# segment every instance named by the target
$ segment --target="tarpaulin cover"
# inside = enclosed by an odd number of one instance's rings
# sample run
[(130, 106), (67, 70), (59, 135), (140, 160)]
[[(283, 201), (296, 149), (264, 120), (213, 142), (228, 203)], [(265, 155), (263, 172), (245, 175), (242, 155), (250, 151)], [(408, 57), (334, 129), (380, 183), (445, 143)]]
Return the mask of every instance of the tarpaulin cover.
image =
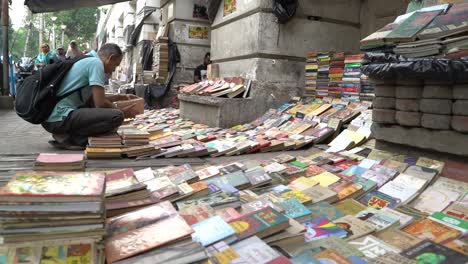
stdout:
[(427, 80), (434, 80), (456, 82), (468, 82), (468, 60), (460, 59), (456, 60), (429, 58), (406, 58), (398, 55), (385, 53), (367, 53), (364, 58), (362, 64), (362, 72), (367, 75), (372, 79), (383, 80), (408, 79)]
[(33, 13), (53, 12), (58, 11), (65, 10), (82, 8), (87, 7), (94, 7), (128, 1), (129, 0), (60, 0), (25, 0), (25, 3)]

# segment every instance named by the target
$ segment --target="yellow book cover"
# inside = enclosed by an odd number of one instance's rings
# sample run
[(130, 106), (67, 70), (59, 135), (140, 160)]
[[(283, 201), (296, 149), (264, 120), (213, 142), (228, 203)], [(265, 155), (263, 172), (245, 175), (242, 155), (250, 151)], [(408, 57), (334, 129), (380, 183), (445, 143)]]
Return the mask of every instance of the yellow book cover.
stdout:
[(320, 174), (312, 177), (310, 178), (317, 182), (322, 186), (325, 187), (327, 187), (341, 179), (337, 176), (329, 172), (324, 172)]
[(302, 176), (291, 182), (288, 186), (290, 188), (295, 190), (302, 191), (310, 188), (318, 184), (319, 183), (311, 178), (310, 178)]
[(287, 198), (294, 198), (296, 199), (303, 204), (305, 203), (312, 202), (312, 198), (308, 195), (303, 193), (303, 192), (296, 190), (292, 190), (281, 194), (282, 197)]
[(240, 255), (235, 251), (231, 248), (228, 248), (224, 250), (213, 255), (213, 257), (217, 260), (219, 264), (228, 264), (232, 261), (236, 259), (240, 258)]
[(150, 141), (156, 140), (162, 138), (172, 135), (172, 132), (166, 132), (158, 134), (154, 135), (151, 135), (149, 138)]

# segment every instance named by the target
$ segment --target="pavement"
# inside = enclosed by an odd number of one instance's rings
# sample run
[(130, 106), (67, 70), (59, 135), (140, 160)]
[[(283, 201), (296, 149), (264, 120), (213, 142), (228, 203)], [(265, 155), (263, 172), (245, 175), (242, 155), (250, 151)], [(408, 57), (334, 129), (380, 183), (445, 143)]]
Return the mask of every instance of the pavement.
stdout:
[[(5, 156), (28, 155), (42, 153), (72, 153), (72, 151), (65, 151), (52, 148), (47, 142), (52, 139), (51, 134), (46, 131), (39, 125), (33, 125), (19, 118), (13, 110), (0, 110), (0, 119), (3, 123), (0, 127), (0, 135), (2, 138), (0, 142), (0, 155)], [(466, 161), (466, 157), (462, 157), (438, 152), (378, 141), (370, 140), (364, 145), (368, 147), (418, 157), (422, 156), (434, 159), (443, 160), (447, 160)], [(280, 153), (261, 153), (249, 155), (227, 157), (209, 158), (201, 158), (209, 163), (216, 164), (226, 163), (246, 159), (252, 159), (257, 158), (268, 159), (274, 157)], [(319, 151), (315, 148), (311, 148), (306, 150), (292, 151), (287, 153), (296, 156), (304, 156), (309, 155), (314, 152)]]

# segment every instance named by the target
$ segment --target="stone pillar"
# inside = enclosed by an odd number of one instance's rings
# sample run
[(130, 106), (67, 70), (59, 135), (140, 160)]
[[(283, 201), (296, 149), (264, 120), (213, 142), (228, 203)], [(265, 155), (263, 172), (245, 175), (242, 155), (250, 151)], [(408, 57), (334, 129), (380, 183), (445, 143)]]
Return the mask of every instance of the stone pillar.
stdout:
[(173, 85), (193, 82), (193, 76), (195, 68), (203, 62), (204, 55), (210, 51), (210, 23), (206, 17), (200, 17), (198, 13), (194, 12), (195, 1), (173, 0), (162, 0), (162, 15), (163, 23), (169, 27), (169, 38), (176, 43), (181, 56), (181, 61), (178, 65), (176, 73), (173, 80)]

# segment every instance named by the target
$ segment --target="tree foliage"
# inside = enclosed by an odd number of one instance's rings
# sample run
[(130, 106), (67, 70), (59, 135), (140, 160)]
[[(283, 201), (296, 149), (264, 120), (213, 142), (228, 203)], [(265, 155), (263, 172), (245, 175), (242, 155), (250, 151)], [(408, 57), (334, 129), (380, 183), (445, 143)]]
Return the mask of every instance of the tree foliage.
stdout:
[[(84, 8), (80, 9), (41, 14), (44, 16), (43, 42), (51, 44), (52, 49), (53, 36), (53, 25), (55, 26), (56, 38), (57, 47), (61, 45), (61, 38), (62, 32), (61, 25), (65, 25), (66, 29), (64, 32), (64, 48), (67, 49), (68, 43), (72, 40), (76, 40), (82, 50), (86, 49), (86, 43), (92, 43), (95, 37), (99, 12), (97, 8)], [(26, 55), (32, 57), (39, 53), (39, 38), (40, 18), (39, 14), (30, 14), (25, 17), (24, 26), (15, 31), (10, 26), (10, 36), (9, 41), (10, 45), (10, 53), (18, 57), (22, 57), (25, 45), (28, 28), (30, 23), (32, 24)], [(55, 23), (53, 23), (51, 17), (57, 17)], [(1, 37), (1, 28), (0, 35)], [(1, 49), (1, 40), (0, 47)]]

